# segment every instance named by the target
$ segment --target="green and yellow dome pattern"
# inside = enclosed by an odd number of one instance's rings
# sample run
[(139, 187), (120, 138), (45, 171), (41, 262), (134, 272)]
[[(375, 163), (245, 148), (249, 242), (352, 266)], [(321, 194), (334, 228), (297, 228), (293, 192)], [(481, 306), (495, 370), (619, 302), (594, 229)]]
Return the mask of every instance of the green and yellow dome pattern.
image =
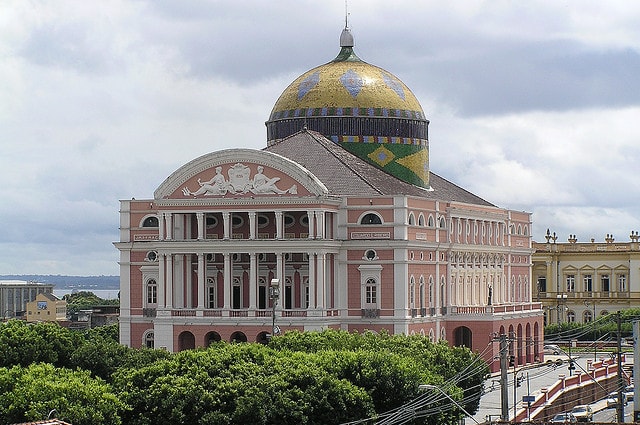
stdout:
[(353, 53), (353, 39), (346, 28), (341, 37), (341, 51), (333, 61), (310, 70), (303, 74), (287, 87), (276, 102), (267, 123), (268, 145), (306, 128), (317, 131), (362, 159), (405, 181), (425, 188), (429, 188), (428, 143), (428, 122), (416, 97), (404, 83), (388, 71), (363, 61)]

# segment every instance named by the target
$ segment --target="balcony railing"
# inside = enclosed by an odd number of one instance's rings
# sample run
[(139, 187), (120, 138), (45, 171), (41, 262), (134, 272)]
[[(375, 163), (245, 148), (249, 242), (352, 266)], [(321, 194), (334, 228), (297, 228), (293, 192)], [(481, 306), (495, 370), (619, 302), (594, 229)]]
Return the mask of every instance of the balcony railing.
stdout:
[(143, 316), (146, 317), (156, 317), (156, 308), (143, 308)]
[(362, 313), (361, 313), (363, 318), (379, 318), (380, 316), (380, 310), (378, 309), (362, 309)]

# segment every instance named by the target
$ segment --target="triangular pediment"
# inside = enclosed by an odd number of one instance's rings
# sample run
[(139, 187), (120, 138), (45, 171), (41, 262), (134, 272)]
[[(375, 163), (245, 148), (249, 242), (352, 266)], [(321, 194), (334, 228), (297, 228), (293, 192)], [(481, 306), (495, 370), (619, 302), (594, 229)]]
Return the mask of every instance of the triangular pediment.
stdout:
[(179, 168), (162, 183), (154, 193), (154, 199), (204, 199), (250, 197), (299, 197), (327, 195), (328, 191), (324, 184), (305, 168), (291, 160), (271, 152), (248, 149), (228, 149), (207, 154), (193, 160)]

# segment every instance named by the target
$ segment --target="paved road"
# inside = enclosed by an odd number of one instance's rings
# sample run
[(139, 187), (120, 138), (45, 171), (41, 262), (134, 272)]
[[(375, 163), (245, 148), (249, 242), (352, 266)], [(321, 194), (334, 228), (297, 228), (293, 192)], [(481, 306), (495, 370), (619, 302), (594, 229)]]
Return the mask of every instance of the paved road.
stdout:
[[(515, 399), (518, 404), (517, 409), (521, 408), (522, 397), (526, 395), (534, 395), (539, 393), (540, 388), (550, 386), (557, 381), (560, 374), (571, 376), (568, 367), (568, 356), (545, 356), (545, 360), (563, 360), (561, 365), (553, 364), (544, 364), (532, 369), (519, 371), (516, 376), (520, 386), (516, 385)], [(481, 399), (479, 411), (471, 418), (466, 418), (465, 425), (473, 425), (477, 423), (483, 423), (491, 419), (496, 420), (500, 418), (501, 410), (500, 387), (500, 375), (496, 374), (485, 383), (485, 393)], [(615, 414), (615, 409), (606, 409), (606, 402), (602, 401), (593, 404), (594, 409), (600, 412), (596, 418), (607, 423)], [(508, 374), (509, 389), (508, 387), (510, 416), (513, 416), (514, 407), (514, 386), (513, 369)], [(576, 362), (576, 367), (585, 370), (587, 359), (593, 359), (592, 355), (582, 354), (578, 357), (572, 356)], [(631, 422), (633, 411), (633, 403), (629, 403), (626, 410), (626, 420)]]

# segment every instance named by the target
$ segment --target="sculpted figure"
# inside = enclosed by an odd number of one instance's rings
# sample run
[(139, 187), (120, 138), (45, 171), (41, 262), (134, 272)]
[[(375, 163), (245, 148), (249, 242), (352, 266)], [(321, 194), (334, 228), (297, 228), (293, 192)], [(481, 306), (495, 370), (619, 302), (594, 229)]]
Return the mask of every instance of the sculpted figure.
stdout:
[(186, 187), (183, 188), (183, 192), (186, 196), (213, 195), (223, 195), (227, 193), (227, 182), (222, 172), (222, 168), (220, 166), (215, 169), (216, 173), (209, 181), (203, 182), (198, 178), (198, 183), (200, 187), (196, 192), (192, 192)]
[(253, 187), (252, 192), (257, 194), (260, 193), (271, 193), (282, 194), (287, 193), (287, 190), (282, 190), (277, 187), (276, 184), (280, 179), (279, 177), (270, 178), (266, 177), (263, 173), (263, 166), (257, 166), (257, 172), (253, 178)]

